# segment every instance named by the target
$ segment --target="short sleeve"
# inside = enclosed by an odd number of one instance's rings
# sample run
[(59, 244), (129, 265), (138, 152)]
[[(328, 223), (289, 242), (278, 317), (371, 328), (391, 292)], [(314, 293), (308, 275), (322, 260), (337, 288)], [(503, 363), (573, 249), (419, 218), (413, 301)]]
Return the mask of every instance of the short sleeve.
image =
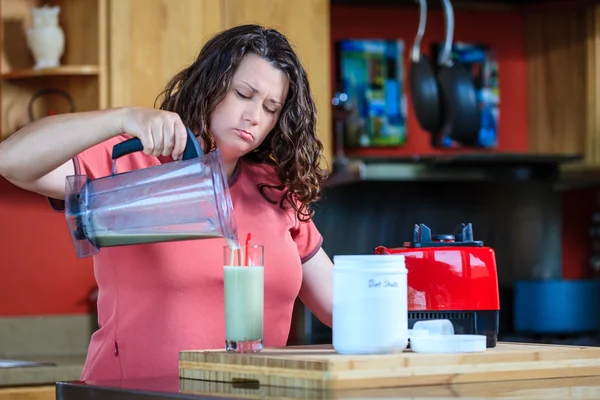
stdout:
[(297, 220), (296, 226), (292, 231), (292, 237), (297, 245), (301, 260), (301, 263), (304, 263), (311, 259), (319, 250), (323, 243), (323, 238), (312, 220), (304, 221)]
[[(129, 135), (119, 135), (89, 148), (80, 153), (72, 159), (74, 170), (76, 175), (86, 175), (91, 179), (95, 179), (110, 175), (112, 171), (112, 148), (119, 143), (131, 138)], [(149, 156), (141, 152), (136, 152), (124, 156), (118, 159), (116, 165), (116, 173), (121, 173), (152, 166), (162, 163), (157, 157)], [(60, 212), (64, 211), (64, 201), (62, 200), (48, 198), (49, 205), (56, 211)]]

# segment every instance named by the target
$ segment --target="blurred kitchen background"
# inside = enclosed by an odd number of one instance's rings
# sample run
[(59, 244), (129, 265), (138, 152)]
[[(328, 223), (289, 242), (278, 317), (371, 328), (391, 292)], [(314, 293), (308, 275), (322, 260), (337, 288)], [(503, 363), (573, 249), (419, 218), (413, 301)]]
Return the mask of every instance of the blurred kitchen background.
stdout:
[[(600, 6), (594, 1), (453, 1), (455, 20), (453, 59), (469, 68), (479, 93), (482, 125), (466, 145), (446, 137), (434, 137), (417, 123), (409, 85), (410, 55), (419, 20), (419, 4), (412, 0), (65, 0), (0, 0), (1, 29), (0, 100), (0, 141), (30, 121), (45, 115), (125, 105), (151, 106), (168, 78), (192, 60), (210, 35), (237, 24), (255, 22), (275, 27), (287, 34), (306, 65), (319, 111), (318, 133), (333, 174), (318, 205), (315, 221), (324, 236), (324, 247), (331, 257), (337, 254), (372, 254), (377, 245), (396, 247), (411, 239), (414, 224), (425, 223), (436, 233), (449, 233), (462, 222), (473, 224), (474, 238), (495, 249), (500, 283), (500, 340), (600, 345), (600, 73)], [(76, 259), (62, 213), (52, 212), (44, 198), (21, 190), (0, 179), (0, 359), (60, 355), (84, 356), (95, 325), (95, 289), (91, 259)], [(59, 68), (38, 71), (25, 35), (32, 25), (31, 6), (60, 5), (59, 24), (65, 35), (65, 52)], [(289, 344), (331, 342), (331, 333), (298, 302)], [(427, 28), (420, 48), (434, 63), (444, 38), (444, 22), (440, 1), (429, 1)]]

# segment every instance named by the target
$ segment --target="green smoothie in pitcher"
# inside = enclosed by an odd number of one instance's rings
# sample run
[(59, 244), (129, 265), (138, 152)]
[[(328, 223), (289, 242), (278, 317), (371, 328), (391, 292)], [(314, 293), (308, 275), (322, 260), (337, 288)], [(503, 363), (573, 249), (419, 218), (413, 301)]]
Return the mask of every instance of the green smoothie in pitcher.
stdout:
[(93, 237), (94, 244), (99, 247), (108, 247), (124, 245), (146, 244), (148, 243), (165, 242), (189, 240), (195, 240), (213, 238), (218, 238), (218, 235), (205, 234), (193, 232), (160, 232), (118, 233), (107, 231), (102, 231), (101, 233), (97, 234)]
[(264, 309), (264, 266), (235, 266), (225, 265), (224, 270), (224, 289), (226, 332), (226, 346), (229, 351), (244, 351), (245, 344), (250, 347), (249, 351), (256, 351), (262, 349)]

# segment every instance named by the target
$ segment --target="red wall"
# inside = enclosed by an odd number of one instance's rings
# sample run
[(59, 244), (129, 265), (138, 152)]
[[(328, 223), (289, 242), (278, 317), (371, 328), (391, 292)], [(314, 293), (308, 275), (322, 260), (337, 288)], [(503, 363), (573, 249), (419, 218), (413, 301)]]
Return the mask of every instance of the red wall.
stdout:
[(77, 259), (67, 229), (64, 214), (55, 212), (51, 209), (44, 197), (20, 189), (0, 178), (0, 316), (48, 315), (53, 314), (75, 314), (88, 312), (87, 298), (95, 286), (91, 259)]
[[(488, 12), (457, 9), (455, 13), (455, 25), (454, 40), (475, 43), (487, 44), (496, 50), (499, 64), (500, 96), (499, 146), (497, 150), (507, 152), (523, 152), (528, 150), (527, 129), (526, 72), (525, 47), (525, 23), (523, 15), (517, 12), (500, 11)], [(419, 13), (418, 7), (408, 8), (383, 7), (331, 6), (331, 17), (332, 56), (335, 61), (335, 42), (341, 39), (366, 38), (403, 39), (405, 44), (405, 78), (408, 83), (410, 62), (410, 50), (418, 27)], [(405, 146), (395, 149), (360, 150), (360, 154), (401, 155), (428, 154), (442, 152), (447, 154), (451, 150), (438, 150), (430, 147), (430, 135), (419, 127), (411, 105), (410, 92), (407, 87), (406, 93), (408, 102), (407, 141)], [(445, 28), (441, 9), (430, 9), (428, 13), (427, 29), (421, 45), (422, 52), (429, 53), (432, 43), (443, 41)], [(335, 86), (335, 64), (332, 62), (332, 91)]]

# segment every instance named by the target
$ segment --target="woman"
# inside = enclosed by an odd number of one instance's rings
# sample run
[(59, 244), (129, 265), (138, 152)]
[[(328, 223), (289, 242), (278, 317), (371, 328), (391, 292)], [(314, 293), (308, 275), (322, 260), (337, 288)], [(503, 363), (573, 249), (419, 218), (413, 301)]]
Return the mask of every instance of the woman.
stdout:
[[(322, 238), (312, 221), (311, 203), (318, 200), (321, 186), (326, 174), (320, 167), (322, 146), (315, 134), (316, 112), (305, 71), (286, 38), (275, 30), (247, 24), (219, 33), (206, 44), (195, 61), (171, 80), (163, 93), (160, 109), (126, 107), (48, 117), (29, 124), (0, 144), (0, 173), (17, 186), (59, 200), (64, 199), (65, 176), (82, 173), (93, 179), (109, 175), (112, 167), (111, 152), (113, 146), (131, 137), (139, 137), (144, 147), (144, 151), (122, 157), (117, 164), (117, 173), (181, 159), (186, 139), (185, 125), (195, 132), (206, 153), (216, 147), (220, 150), (226, 167), (238, 232), (252, 232), (253, 243), (265, 245), (265, 346), (285, 346), (288, 337), (294, 301), (297, 296), (327, 325), (331, 326), (331, 261), (321, 247)], [(99, 330), (93, 334), (82, 376), (86, 380), (173, 376), (178, 375), (178, 351), (186, 349), (224, 348), (223, 239), (200, 240), (104, 248), (94, 259), (94, 271), (99, 290), (98, 307)]]

